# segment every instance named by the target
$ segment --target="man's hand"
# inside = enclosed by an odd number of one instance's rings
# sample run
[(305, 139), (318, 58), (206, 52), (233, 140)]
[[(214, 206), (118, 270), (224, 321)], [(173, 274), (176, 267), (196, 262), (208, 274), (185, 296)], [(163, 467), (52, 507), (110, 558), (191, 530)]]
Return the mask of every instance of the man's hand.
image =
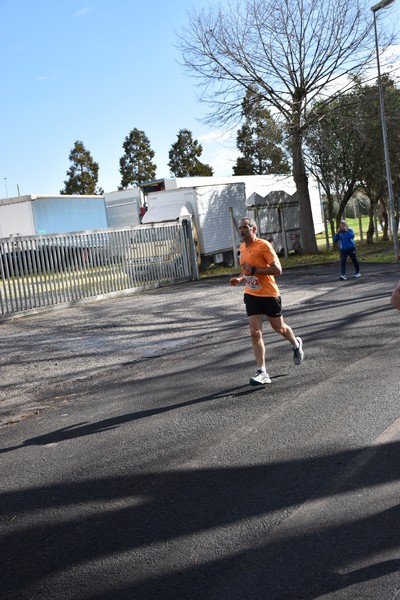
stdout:
[(242, 278), (240, 277), (234, 277), (229, 280), (229, 285), (234, 286), (238, 285), (241, 282)]

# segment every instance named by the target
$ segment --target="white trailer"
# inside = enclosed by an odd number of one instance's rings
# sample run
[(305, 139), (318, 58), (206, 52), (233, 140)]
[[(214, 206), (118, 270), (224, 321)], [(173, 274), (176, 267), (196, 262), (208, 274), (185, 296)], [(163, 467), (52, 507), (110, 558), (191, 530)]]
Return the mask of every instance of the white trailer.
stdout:
[(105, 205), (108, 227), (113, 228), (139, 225), (141, 221), (143, 201), (143, 194), (140, 188), (136, 187), (123, 190), (115, 191), (104, 194)]
[(0, 200), (0, 238), (19, 236), (28, 236), (36, 234), (35, 222), (32, 207), (26, 196)]
[[(243, 182), (235, 183), (206, 185), (169, 189), (148, 193), (146, 197), (148, 209), (142, 220), (143, 224), (157, 223), (167, 221), (174, 221), (185, 218), (191, 218), (194, 228), (194, 232), (198, 253), (202, 266), (207, 266), (213, 263), (223, 263), (229, 266), (234, 264), (234, 254), (239, 241), (233, 225), (234, 221), (238, 222), (242, 216), (246, 214), (246, 201), (245, 186)], [(198, 180), (203, 178), (194, 178)]]
[(97, 195), (62, 195), (52, 196), (24, 195), (0, 200), (0, 238), (19, 236), (43, 235), (106, 228), (107, 224), (104, 200), (103, 196)]
[[(208, 177), (193, 177), (162, 179), (152, 183), (159, 188), (161, 187), (167, 191), (188, 188), (237, 183), (243, 183), (245, 187), (246, 204), (251, 205), (255, 194), (265, 197), (272, 192), (280, 191), (293, 196), (296, 192), (296, 186), (293, 177), (289, 175), (270, 174), (272, 175), (258, 175), (218, 177), (214, 176)], [(309, 176), (308, 183), (315, 234), (322, 233), (324, 230), (323, 214), (319, 187), (315, 178)], [(143, 186), (144, 191), (152, 189), (144, 184)]]
[[(193, 217), (202, 265), (223, 262), (229, 265), (234, 261), (236, 251), (233, 246), (240, 242), (234, 226), (244, 214), (256, 217), (260, 237), (271, 240), (278, 252), (287, 256), (290, 251), (301, 252), (301, 238), (299, 218), (300, 209), (293, 177), (286, 175), (255, 175), (253, 176), (203, 177), (194, 177), (162, 179), (147, 183), (142, 186), (149, 211), (143, 218), (143, 223), (160, 222), (182, 218), (185, 211), (189, 212)], [(309, 189), (315, 233), (324, 232), (319, 190), (316, 180), (309, 178)], [(222, 189), (234, 189), (234, 186), (242, 186), (240, 195), (244, 194), (245, 201), (233, 202), (230, 212), (224, 199), (215, 200)], [(202, 190), (202, 200), (198, 203), (195, 190)], [(211, 203), (208, 198), (213, 189), (213, 197)], [(151, 191), (157, 187), (157, 192)]]

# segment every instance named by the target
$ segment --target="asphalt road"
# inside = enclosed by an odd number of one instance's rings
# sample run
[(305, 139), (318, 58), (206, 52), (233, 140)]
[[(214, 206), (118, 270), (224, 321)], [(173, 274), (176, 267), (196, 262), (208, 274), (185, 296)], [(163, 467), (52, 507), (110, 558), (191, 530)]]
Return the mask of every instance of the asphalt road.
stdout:
[(389, 305), (389, 296), (400, 275), (398, 265), (364, 265), (361, 280), (338, 281), (337, 265), (288, 271), (279, 279), (287, 321), (303, 339), (307, 360), (300, 366), (293, 365), (291, 348), (286, 341), (265, 328), (268, 368), (273, 384), (257, 389), (247, 385), (254, 368), (241, 289), (227, 287), (227, 278), (217, 278), (50, 312), (1, 324), (0, 443), (1, 600), (289, 600), (400, 599), (400, 413), (399, 346), (400, 314)]

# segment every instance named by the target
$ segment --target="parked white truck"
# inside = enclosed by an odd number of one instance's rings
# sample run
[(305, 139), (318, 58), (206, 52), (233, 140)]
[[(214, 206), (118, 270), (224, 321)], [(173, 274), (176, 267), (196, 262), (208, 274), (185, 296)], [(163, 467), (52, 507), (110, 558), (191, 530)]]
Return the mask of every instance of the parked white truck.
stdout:
[(149, 193), (146, 197), (148, 211), (143, 216), (142, 223), (146, 224), (187, 219), (192, 219), (194, 230), (194, 235), (197, 245), (197, 252), (201, 262), (201, 266), (205, 267), (213, 263), (223, 263), (231, 267), (234, 263), (234, 253), (236, 249), (238, 240), (233, 223), (239, 220), (246, 212), (246, 205), (245, 184), (237, 183), (205, 185), (165, 190)]
[[(195, 177), (160, 179), (142, 184), (138, 187), (105, 194), (105, 199), (108, 227), (124, 227), (129, 225), (157, 223), (187, 219), (191, 219), (194, 227), (199, 261), (203, 267), (213, 263), (234, 264), (238, 245), (240, 241), (235, 226), (243, 215), (248, 214), (258, 219), (259, 235), (273, 242), (278, 252), (282, 254), (298, 250), (301, 245), (299, 234), (299, 204), (296, 198), (296, 189), (293, 177), (286, 175), (253, 175), (255, 176)], [(319, 191), (315, 181), (310, 178), (309, 187), (315, 233), (324, 231), (321, 209)], [(284, 206), (281, 199), (278, 207), (273, 194), (277, 192), (285, 196)], [(262, 206), (264, 200), (272, 206)]]
[[(301, 252), (299, 209), (294, 178), (284, 175), (264, 175), (258, 176), (205, 177), (171, 178), (155, 182), (160, 189), (154, 193), (148, 185), (146, 197), (148, 211), (143, 218), (143, 223), (154, 223), (182, 218), (189, 213), (192, 217), (198, 242), (198, 248), (202, 267), (213, 263), (224, 263), (230, 266), (234, 263), (236, 250), (240, 241), (235, 226), (243, 215), (248, 214), (256, 219), (260, 236), (271, 241), (278, 253), (287, 256), (290, 251)], [(319, 191), (315, 182), (310, 179), (309, 186), (315, 232), (318, 233), (324, 230), (321, 212)]]
[[(168, 190), (192, 187), (197, 186), (214, 185), (238, 183), (245, 183), (246, 204), (249, 206), (255, 204), (254, 200), (255, 196), (266, 198), (272, 198), (271, 192), (284, 192), (295, 200), (296, 186), (293, 177), (289, 175), (270, 174), (268, 175), (247, 175), (243, 176), (211, 177), (197, 177), (175, 178), (160, 180), (157, 182), (159, 186), (162, 181), (164, 189)], [(324, 231), (320, 192), (317, 181), (310, 175), (308, 183), (315, 234), (320, 233)]]

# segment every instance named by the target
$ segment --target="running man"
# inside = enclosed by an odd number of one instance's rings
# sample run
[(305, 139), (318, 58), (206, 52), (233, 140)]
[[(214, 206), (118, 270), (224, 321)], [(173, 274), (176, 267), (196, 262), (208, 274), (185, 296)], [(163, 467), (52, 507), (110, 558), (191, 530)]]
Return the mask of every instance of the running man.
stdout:
[(241, 219), (239, 229), (242, 242), (240, 249), (240, 263), (242, 271), (240, 275), (230, 279), (229, 284), (236, 287), (243, 279), (245, 282), (244, 301), (248, 318), (252, 344), (257, 366), (256, 375), (249, 380), (252, 386), (270, 384), (271, 380), (266, 370), (265, 355), (265, 347), (262, 332), (262, 326), (264, 315), (266, 315), (273, 330), (283, 336), (293, 347), (295, 365), (300, 365), (304, 359), (303, 345), (300, 337), (296, 337), (292, 329), (284, 321), (282, 314), (282, 308), (281, 299), (278, 287), (274, 277), (282, 274), (282, 268), (278, 257), (270, 242), (256, 237), (257, 228), (255, 222), (247, 216)]

